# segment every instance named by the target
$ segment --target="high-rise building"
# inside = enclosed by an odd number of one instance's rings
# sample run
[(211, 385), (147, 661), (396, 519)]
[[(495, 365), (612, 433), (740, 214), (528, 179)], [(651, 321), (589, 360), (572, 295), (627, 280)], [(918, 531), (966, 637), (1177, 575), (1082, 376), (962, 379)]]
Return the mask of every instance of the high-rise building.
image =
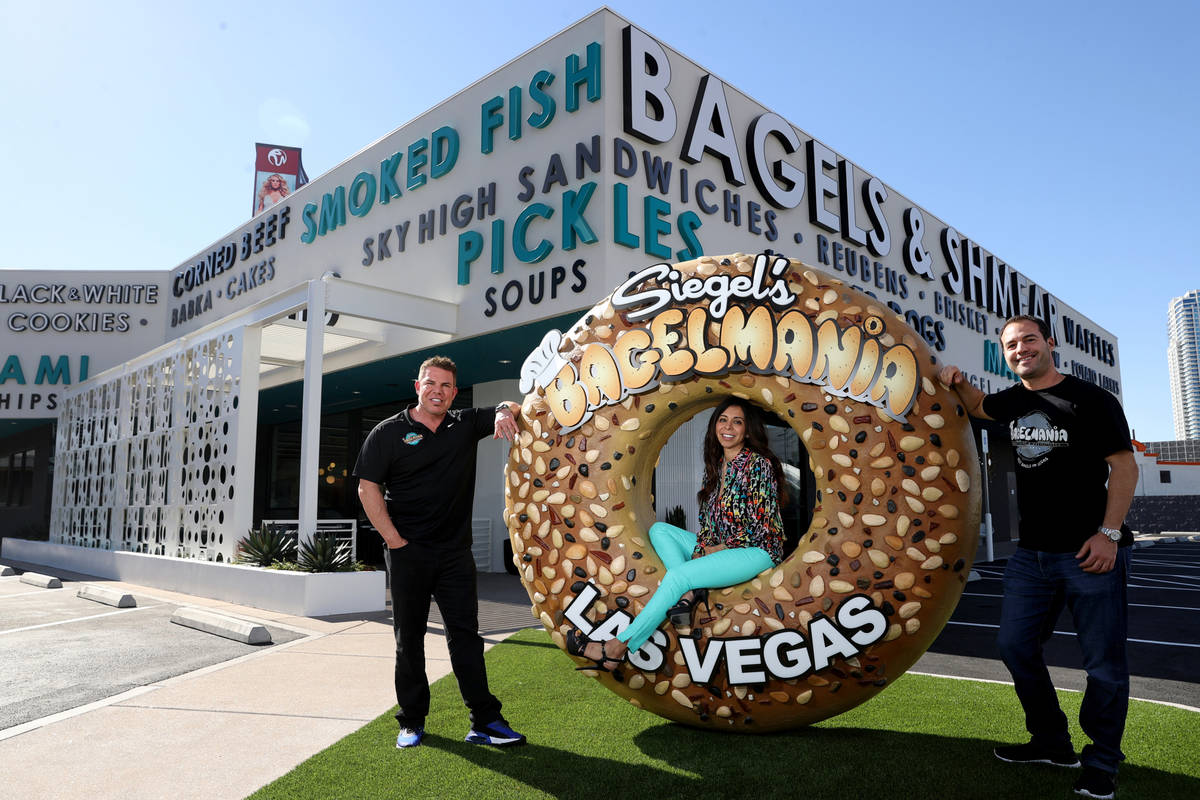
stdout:
[(1171, 300), (1168, 311), (1168, 353), (1175, 438), (1180, 439), (1200, 439), (1200, 291), (1194, 290)]

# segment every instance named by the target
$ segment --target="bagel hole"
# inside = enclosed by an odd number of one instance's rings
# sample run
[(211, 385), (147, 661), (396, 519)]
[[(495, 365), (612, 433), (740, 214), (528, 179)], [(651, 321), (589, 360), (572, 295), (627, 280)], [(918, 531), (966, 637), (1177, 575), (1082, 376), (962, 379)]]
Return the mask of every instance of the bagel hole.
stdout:
[(780, 499), (785, 538), (784, 545), (784, 559), (796, 549), (802, 536), (808, 531), (815, 509), (817, 493), (816, 479), (810, 465), (810, 457), (797, 432), (778, 416), (770, 412), (761, 411), (771, 448), (780, 459), (784, 472), (784, 490)]
[[(697, 497), (703, 474), (703, 440), (712, 408), (707, 408), (698, 412), (675, 431), (662, 448), (654, 475), (653, 499), (656, 519), (678, 525), (692, 531), (699, 531), (699, 504)], [(777, 414), (751, 403), (763, 422), (770, 448), (779, 457), (784, 473), (783, 490), (780, 497), (780, 508), (784, 533), (783, 555), (785, 559), (793, 552), (811, 523), (816, 502), (816, 479), (811, 469), (809, 455), (796, 431)], [(682, 510), (683, 524), (675, 517)]]

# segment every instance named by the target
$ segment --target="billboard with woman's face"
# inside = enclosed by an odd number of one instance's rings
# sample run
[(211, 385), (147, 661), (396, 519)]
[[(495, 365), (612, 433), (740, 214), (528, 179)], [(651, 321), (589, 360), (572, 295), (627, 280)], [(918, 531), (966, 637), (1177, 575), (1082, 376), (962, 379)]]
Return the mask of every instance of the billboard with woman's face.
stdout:
[(283, 147), (257, 142), (256, 147), (255, 185), (252, 212), (252, 216), (267, 210), (280, 203), (299, 187), (308, 182), (301, 161), (301, 150), (297, 148)]

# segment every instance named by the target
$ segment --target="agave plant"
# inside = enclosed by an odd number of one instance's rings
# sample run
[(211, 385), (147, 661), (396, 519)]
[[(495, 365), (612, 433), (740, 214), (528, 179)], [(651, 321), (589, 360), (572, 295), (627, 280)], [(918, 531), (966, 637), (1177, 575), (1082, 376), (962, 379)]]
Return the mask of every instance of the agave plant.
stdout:
[(682, 529), (686, 529), (686, 513), (682, 506), (676, 505), (667, 512), (665, 521), (670, 524)]
[(293, 560), (295, 549), (295, 539), (289, 532), (276, 526), (264, 525), (256, 529), (250, 529), (245, 537), (238, 542), (235, 558), (236, 563), (268, 567), (274, 562)]
[(298, 563), (303, 570), (311, 572), (331, 572), (352, 571), (354, 567), (349, 546), (338, 542), (335, 533), (315, 533), (310, 540), (302, 542), (299, 549)]

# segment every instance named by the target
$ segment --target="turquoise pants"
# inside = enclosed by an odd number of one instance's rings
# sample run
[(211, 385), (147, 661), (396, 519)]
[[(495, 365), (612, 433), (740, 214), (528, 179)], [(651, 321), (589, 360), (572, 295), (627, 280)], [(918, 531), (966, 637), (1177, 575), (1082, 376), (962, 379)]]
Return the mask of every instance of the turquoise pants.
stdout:
[(772, 566), (773, 562), (766, 551), (758, 547), (726, 549), (694, 559), (691, 557), (697, 542), (696, 534), (663, 522), (656, 522), (649, 531), (651, 543), (667, 569), (657, 590), (629, 627), (615, 637), (626, 643), (631, 651), (639, 649), (666, 617), (668, 610), (688, 591), (699, 588), (718, 588), (730, 586), (747, 580)]

